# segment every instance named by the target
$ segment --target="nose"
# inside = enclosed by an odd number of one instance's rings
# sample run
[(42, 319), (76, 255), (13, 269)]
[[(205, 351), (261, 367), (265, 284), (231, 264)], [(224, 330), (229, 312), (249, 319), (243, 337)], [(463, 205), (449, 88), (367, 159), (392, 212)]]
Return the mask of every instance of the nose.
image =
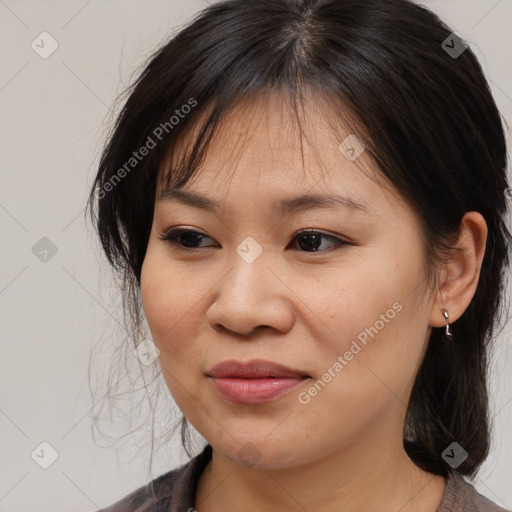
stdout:
[(207, 311), (207, 317), (210, 324), (215, 330), (229, 331), (240, 336), (248, 337), (258, 330), (272, 328), (284, 334), (292, 328), (294, 317), (291, 298), (294, 294), (286, 285), (286, 279), (278, 269), (270, 254), (264, 252), (250, 264), (236, 253), (233, 259), (231, 268), (217, 284), (214, 290), (215, 299)]

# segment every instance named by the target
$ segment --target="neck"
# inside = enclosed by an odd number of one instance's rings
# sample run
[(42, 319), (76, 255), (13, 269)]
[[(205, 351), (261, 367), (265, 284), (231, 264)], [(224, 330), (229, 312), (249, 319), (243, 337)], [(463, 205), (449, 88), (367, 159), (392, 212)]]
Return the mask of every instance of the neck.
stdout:
[(435, 512), (442, 500), (445, 486), (444, 478), (426, 472), (418, 468), (409, 458), (403, 448), (402, 439), (383, 444), (382, 439), (365, 439), (365, 443), (354, 443), (330, 453), (325, 457), (303, 464), (287, 468), (266, 470), (243, 467), (213, 450), (212, 459), (199, 479), (195, 503), (198, 512), (205, 510), (216, 512), (275, 510), (306, 510), (310, 512), (324, 512), (341, 509), (353, 512), (365, 511), (394, 512)]

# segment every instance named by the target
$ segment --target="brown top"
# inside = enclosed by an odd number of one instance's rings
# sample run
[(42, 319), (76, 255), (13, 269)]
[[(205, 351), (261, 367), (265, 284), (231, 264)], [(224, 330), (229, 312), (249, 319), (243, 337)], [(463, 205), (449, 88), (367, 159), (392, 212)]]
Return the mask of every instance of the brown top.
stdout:
[[(112, 505), (96, 512), (194, 512), (194, 501), (197, 484), (201, 474), (211, 459), (212, 453), (212, 446), (208, 444), (202, 452), (183, 465), (158, 477), (148, 484), (137, 489)], [(475, 488), (464, 480), (459, 474), (451, 473), (447, 480), (446, 487), (442, 502), (436, 512), (512, 512), (500, 507), (477, 492)]]

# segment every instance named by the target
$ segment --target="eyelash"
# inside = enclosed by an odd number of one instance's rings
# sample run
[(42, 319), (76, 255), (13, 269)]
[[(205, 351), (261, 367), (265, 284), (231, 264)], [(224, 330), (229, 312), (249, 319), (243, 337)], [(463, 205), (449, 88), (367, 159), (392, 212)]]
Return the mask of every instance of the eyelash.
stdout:
[[(212, 238), (204, 234), (193, 230), (181, 228), (173, 228), (160, 237), (159, 235), (160, 240), (167, 242), (180, 250), (189, 251), (196, 251), (202, 249), (208, 249), (212, 246), (204, 247), (185, 247), (179, 244), (179, 238), (184, 234), (192, 233), (203, 237), (204, 238)], [(296, 234), (292, 241), (295, 240), (301, 236), (305, 236), (313, 234), (319, 235), (331, 241), (335, 244), (332, 248), (326, 250), (306, 251), (299, 251), (301, 252), (310, 253), (327, 252), (338, 249), (346, 245), (352, 245), (350, 242), (317, 230), (310, 229), (301, 231)]]

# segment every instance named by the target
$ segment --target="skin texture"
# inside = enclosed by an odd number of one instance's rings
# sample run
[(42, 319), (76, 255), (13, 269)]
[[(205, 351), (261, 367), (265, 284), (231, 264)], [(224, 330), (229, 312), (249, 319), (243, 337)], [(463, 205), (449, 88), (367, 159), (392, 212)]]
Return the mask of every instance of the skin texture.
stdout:
[[(196, 499), (196, 511), (306, 510), (316, 512), (331, 510), (435, 511), (444, 493), (444, 479), (418, 469), (407, 456), (402, 445), (406, 408), (414, 380), (432, 328), (446, 325), (440, 308), (447, 308), (452, 323), (464, 312), (476, 290), (487, 232), (485, 222), (479, 213), (468, 212), (461, 223), (459, 251), (440, 270), (440, 286), (434, 291), (427, 284), (418, 217), (399, 195), (362, 172), (378, 177), (380, 173), (365, 151), (352, 163), (337, 147), (350, 132), (345, 128), (334, 131), (317, 109), (310, 109), (305, 120), (304, 171), (302, 165), (300, 141), (294, 119), (277, 96), (266, 102), (245, 102), (226, 119), (197, 176), (184, 187), (222, 202), (222, 210), (215, 213), (171, 200), (156, 201), (153, 224), (142, 271), (141, 286), (143, 305), (153, 339), (159, 350), (163, 375), (175, 401), (190, 423), (213, 447), (212, 460), (200, 478)], [(311, 376), (296, 389), (262, 405), (233, 404), (220, 396), (204, 372), (224, 359), (250, 360), (256, 358), (271, 360), (303, 371)], [(368, 206), (368, 212), (350, 210), (343, 207), (317, 208), (282, 216), (273, 211), (272, 202), (310, 192), (347, 194)], [(373, 325), (398, 303), (401, 309), (367, 342), (306, 405), (298, 400), (299, 393), (307, 391), (348, 349), (361, 332)], [(172, 227), (183, 227), (207, 235), (191, 249), (159, 239)], [(315, 229), (351, 243), (337, 247), (329, 238), (323, 238), (319, 250), (312, 251), (295, 236), (303, 229)], [(248, 237), (253, 237), (264, 251), (249, 264), (235, 250)], [(248, 449), (250, 443), (256, 465), (245, 463), (239, 454)]]

